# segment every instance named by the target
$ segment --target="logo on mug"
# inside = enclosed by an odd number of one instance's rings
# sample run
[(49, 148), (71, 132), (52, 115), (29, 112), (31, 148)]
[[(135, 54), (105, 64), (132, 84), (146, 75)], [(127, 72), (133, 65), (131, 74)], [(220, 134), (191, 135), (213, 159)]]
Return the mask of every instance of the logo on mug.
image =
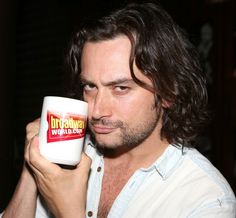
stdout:
[(48, 111), (47, 114), (48, 129), (47, 132), (47, 143), (53, 142), (64, 141), (82, 138), (84, 137), (86, 128), (86, 117), (84, 116), (73, 114), (62, 114)]

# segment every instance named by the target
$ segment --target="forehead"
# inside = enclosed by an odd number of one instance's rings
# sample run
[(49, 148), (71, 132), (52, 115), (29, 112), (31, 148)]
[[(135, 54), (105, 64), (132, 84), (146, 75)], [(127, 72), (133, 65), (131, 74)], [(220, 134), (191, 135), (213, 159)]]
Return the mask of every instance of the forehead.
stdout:
[[(105, 81), (110, 80), (114, 80), (122, 78), (132, 79), (129, 65), (131, 50), (131, 43), (127, 36), (120, 36), (113, 39), (95, 42), (86, 42), (83, 49), (82, 53), (81, 62), (81, 77), (87, 79), (91, 80), (100, 79)], [(146, 80), (145, 76), (140, 72), (134, 64), (133, 66), (135, 75), (142, 80)]]
[(112, 51), (117, 52), (129, 52), (130, 54), (131, 44), (131, 43), (128, 37), (124, 35), (120, 35), (110, 39), (94, 41), (89, 41), (85, 42), (83, 50), (83, 53), (87, 52), (88, 49), (94, 50), (98, 49), (102, 49), (104, 53), (105, 52), (110, 50), (108, 49), (112, 49)]
[(115, 78), (122, 75), (122, 76), (131, 77), (130, 73), (129, 64), (130, 54), (131, 48), (131, 44), (128, 38), (123, 36), (121, 36), (114, 39), (95, 42), (86, 42), (83, 49), (82, 53), (81, 62), (81, 76), (84, 77), (94, 78), (99, 77), (105, 79), (110, 79)]

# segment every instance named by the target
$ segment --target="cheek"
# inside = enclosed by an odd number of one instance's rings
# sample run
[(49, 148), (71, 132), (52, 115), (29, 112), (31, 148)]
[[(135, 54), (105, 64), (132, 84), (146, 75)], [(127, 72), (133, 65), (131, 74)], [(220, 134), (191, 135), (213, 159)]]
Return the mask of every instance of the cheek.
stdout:
[(92, 101), (87, 101), (88, 105), (88, 119), (91, 119), (92, 115), (93, 108), (93, 104)]
[(83, 95), (83, 100), (88, 103), (88, 118), (90, 118), (93, 110), (93, 100), (92, 102), (91, 98), (89, 98), (85, 95)]
[(146, 118), (155, 116), (156, 112), (156, 111), (154, 108), (154, 103), (155, 105), (154, 98), (151, 96), (146, 96), (142, 98), (138, 98), (131, 100), (133, 101), (122, 102), (124, 103), (119, 105), (120, 110), (118, 111), (122, 112), (122, 116), (128, 120), (132, 121), (137, 120), (142, 120)]

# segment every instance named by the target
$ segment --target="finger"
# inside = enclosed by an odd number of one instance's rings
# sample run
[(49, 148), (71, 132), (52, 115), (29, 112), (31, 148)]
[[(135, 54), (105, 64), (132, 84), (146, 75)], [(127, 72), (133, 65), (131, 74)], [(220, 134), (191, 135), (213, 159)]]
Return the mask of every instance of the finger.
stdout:
[(81, 154), (81, 159), (79, 164), (76, 167), (76, 171), (79, 171), (81, 175), (82, 173), (84, 176), (89, 174), (90, 169), (92, 161), (90, 157), (84, 153)]
[(30, 164), (29, 161), (30, 161), (29, 158), (29, 149), (31, 142), (32, 141), (34, 137), (32, 138), (28, 141), (27, 139), (26, 141), (24, 154), (24, 158), (27, 163)]
[(38, 136), (34, 136), (30, 144), (28, 154), (29, 152), (29, 163), (32, 168), (33, 171), (39, 176), (48, 177), (46, 176), (54, 174), (61, 170), (61, 168), (55, 164), (54, 164), (50, 162), (40, 154), (39, 147), (39, 143)]
[(36, 119), (36, 120), (30, 123), (26, 126), (26, 131), (25, 146), (25, 159), (28, 160), (29, 160), (29, 156), (28, 153), (29, 155), (28, 149), (31, 141), (34, 136), (38, 134), (39, 130), (39, 125), (40, 119)]
[[(24, 154), (25, 160), (26, 162), (31, 169), (34, 174), (39, 173), (37, 169), (36, 167), (35, 169), (32, 159), (34, 157), (30, 156), (30, 149), (32, 149), (31, 146), (32, 143), (38, 143), (33, 141), (35, 141), (34, 137), (33, 137), (26, 146), (25, 149), (25, 156)], [(37, 137), (36, 135), (35, 137)]]
[(40, 120), (39, 118), (35, 120), (34, 121), (29, 123), (28, 125), (27, 123), (26, 130), (26, 143), (28, 144), (30, 140), (34, 137), (34, 135), (38, 134), (39, 130)]
[(80, 165), (86, 168), (90, 168), (92, 161), (91, 159), (86, 153), (82, 152), (81, 157)]
[(27, 139), (26, 141), (24, 154), (24, 158), (28, 163), (29, 161), (29, 149), (31, 142), (32, 141), (34, 137), (38, 136), (38, 134), (36, 134), (28, 141)]

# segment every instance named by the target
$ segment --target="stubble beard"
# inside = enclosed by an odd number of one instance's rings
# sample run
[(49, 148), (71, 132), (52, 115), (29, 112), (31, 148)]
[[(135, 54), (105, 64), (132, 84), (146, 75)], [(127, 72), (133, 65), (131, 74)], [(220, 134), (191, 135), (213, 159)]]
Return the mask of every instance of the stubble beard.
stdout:
[[(146, 122), (142, 122), (137, 126), (133, 128), (131, 128), (125, 123), (121, 121), (111, 122), (106, 120), (90, 121), (89, 124), (92, 136), (95, 140), (96, 144), (99, 148), (106, 149), (110, 149), (125, 148), (129, 149), (133, 148), (137, 146), (146, 140), (152, 133), (158, 124), (160, 117), (161, 116), (157, 115), (153, 119)], [(115, 136), (114, 137), (114, 141), (111, 142), (113, 143), (107, 143), (103, 142), (96, 137), (96, 132), (95, 134), (92, 130), (92, 125), (95, 123), (101, 123), (108, 126), (117, 128), (121, 131)]]

